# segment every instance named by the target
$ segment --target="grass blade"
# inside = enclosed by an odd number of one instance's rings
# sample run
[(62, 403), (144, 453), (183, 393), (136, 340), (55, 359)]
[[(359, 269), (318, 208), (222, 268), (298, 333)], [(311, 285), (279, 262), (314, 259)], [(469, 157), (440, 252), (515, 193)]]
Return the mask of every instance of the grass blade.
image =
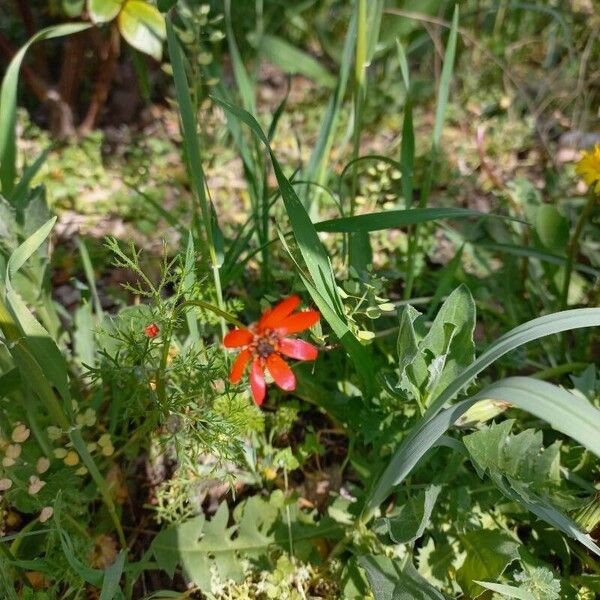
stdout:
[(322, 314), (334, 329), (360, 373), (367, 377), (363, 381), (368, 395), (371, 391), (374, 383), (373, 371), (370, 367), (370, 358), (368, 354), (349, 328), (328, 255), (319, 238), (315, 228), (293, 187), (283, 172), (279, 163), (271, 149), (267, 137), (256, 120), (248, 112), (221, 99), (214, 98), (215, 102), (244, 122), (267, 148), (285, 207), (299, 248), (311, 278), (309, 290), (316, 304), (327, 309)]
[(90, 23), (68, 23), (47, 28), (40, 31), (36, 34), (24, 45), (19, 50), (12, 59), (5, 73), (0, 90), (0, 186), (4, 195), (9, 196), (13, 190), (16, 176), (16, 107), (18, 78), (21, 65), (24, 57), (30, 46), (36, 42), (47, 39), (68, 35), (82, 31), (91, 27)]
[(486, 213), (470, 209), (456, 208), (416, 208), (408, 210), (395, 210), (376, 212), (360, 215), (327, 220), (316, 223), (315, 227), (317, 231), (342, 233), (357, 232), (370, 232), (402, 227), (442, 219), (450, 219), (474, 217), (485, 218), (497, 218), (511, 220), (516, 220), (511, 217)]
[(498, 359), (513, 350), (532, 341), (551, 335), (575, 329), (600, 326), (600, 308), (580, 308), (554, 313), (537, 318), (515, 328), (497, 340), (437, 397), (430, 406), (425, 416), (430, 417), (438, 411), (474, 378), (482, 371)]
[(440, 142), (442, 129), (444, 122), (449, 96), (450, 88), (454, 66), (457, 42), (459, 7), (457, 3), (455, 6), (451, 28), (446, 49), (440, 82), (436, 111), (433, 135), (433, 141), (434, 147), (438, 147)]

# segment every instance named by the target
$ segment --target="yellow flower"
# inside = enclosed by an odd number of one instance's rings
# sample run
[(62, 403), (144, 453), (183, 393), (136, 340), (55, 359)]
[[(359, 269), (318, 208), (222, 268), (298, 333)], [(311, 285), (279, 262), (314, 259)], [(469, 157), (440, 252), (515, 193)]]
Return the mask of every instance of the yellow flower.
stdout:
[(591, 150), (583, 152), (582, 156), (576, 164), (576, 171), (583, 179), (588, 186), (594, 185), (594, 191), (600, 194), (600, 143)]

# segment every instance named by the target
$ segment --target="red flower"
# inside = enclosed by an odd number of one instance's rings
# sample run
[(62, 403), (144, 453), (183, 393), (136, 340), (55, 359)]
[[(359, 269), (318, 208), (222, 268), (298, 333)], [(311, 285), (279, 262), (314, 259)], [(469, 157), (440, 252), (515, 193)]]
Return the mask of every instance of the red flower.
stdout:
[(158, 326), (154, 323), (153, 323), (151, 324), (150, 324), (144, 328), (144, 332), (147, 337), (152, 338), (156, 337), (159, 334), (160, 330)]
[(265, 312), (258, 321), (247, 328), (234, 329), (227, 333), (224, 339), (224, 347), (241, 349), (231, 369), (230, 380), (234, 384), (240, 381), (248, 364), (251, 360), (250, 377), (251, 392), (257, 405), (261, 405), (266, 394), (265, 369), (269, 372), (276, 384), (283, 390), (290, 391), (296, 388), (296, 380), (294, 374), (281, 355), (303, 361), (316, 360), (318, 352), (316, 348), (303, 340), (286, 336), (290, 334), (301, 332), (316, 324), (320, 318), (319, 311), (311, 310), (293, 313), (300, 303), (299, 296), (291, 296)]

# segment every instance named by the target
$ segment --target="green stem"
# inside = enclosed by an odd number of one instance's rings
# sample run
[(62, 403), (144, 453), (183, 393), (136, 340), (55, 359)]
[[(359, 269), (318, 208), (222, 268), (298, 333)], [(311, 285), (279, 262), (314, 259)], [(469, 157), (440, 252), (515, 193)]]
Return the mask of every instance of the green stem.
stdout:
[(534, 378), (542, 380), (546, 380), (568, 373), (575, 371), (580, 371), (584, 369), (588, 366), (588, 363), (578, 362), (571, 362), (552, 367), (543, 369), (531, 375)]
[(239, 328), (245, 329), (247, 327), (231, 314), (221, 308), (207, 302), (200, 300), (189, 300), (181, 303), (174, 311), (177, 313), (190, 306), (197, 306), (210, 311)]
[(575, 230), (569, 245), (562, 292), (561, 297), (561, 310), (565, 310), (568, 305), (568, 296), (573, 268), (579, 249), (581, 233), (593, 210), (596, 199), (595, 195), (591, 191), (588, 200), (577, 221)]
[[(408, 244), (407, 263), (407, 277), (406, 286), (404, 292), (404, 299), (410, 298), (413, 291), (415, 273), (414, 264), (415, 256), (419, 249), (419, 233), (420, 225), (416, 223), (411, 230)], [(427, 208), (429, 196), (432, 188), (434, 174), (437, 170), (438, 159), (437, 158), (437, 147), (433, 146), (431, 153), (431, 160), (427, 175), (424, 181), (419, 200), (419, 209)]]

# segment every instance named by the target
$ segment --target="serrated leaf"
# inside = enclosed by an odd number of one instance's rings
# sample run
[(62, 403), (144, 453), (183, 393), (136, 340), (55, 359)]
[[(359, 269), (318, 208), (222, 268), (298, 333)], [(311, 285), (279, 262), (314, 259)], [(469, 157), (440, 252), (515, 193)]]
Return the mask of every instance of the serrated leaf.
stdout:
[(266, 553), (270, 545), (275, 544), (275, 537), (269, 532), (277, 516), (278, 510), (267, 501), (258, 497), (250, 497), (236, 513), (237, 518), (235, 526), (228, 526), (230, 514), (226, 503), (221, 504), (217, 512), (209, 522), (202, 515), (180, 525), (168, 528), (159, 533), (152, 543), (151, 550), (161, 568), (172, 576), (177, 565), (181, 565), (187, 577), (202, 590), (211, 591), (211, 568), (215, 569), (221, 580), (242, 581), (244, 574), (240, 561), (243, 558), (254, 558)]
[(479, 431), (464, 437), (463, 441), (481, 475), (487, 471), (496, 476), (501, 476), (531, 484), (534, 489), (541, 489), (560, 482), (559, 445), (555, 443), (546, 450), (543, 446), (543, 439), (542, 432), (529, 429), (514, 435), (510, 433), (515, 420), (508, 420), (498, 424), (494, 424)]
[(457, 581), (463, 591), (468, 597), (475, 598), (482, 594), (485, 590), (475, 580), (496, 580), (512, 562), (519, 558), (518, 549), (520, 544), (513, 539), (508, 533), (498, 530), (480, 530), (470, 532), (460, 536), (461, 543), (467, 554), (463, 564), (457, 573)]
[[(428, 373), (430, 377), (427, 387), (427, 399), (434, 398), (444, 390), (474, 359), (474, 344), (473, 337), (476, 315), (475, 303), (469, 290), (465, 285), (461, 285), (453, 291), (442, 305), (427, 335), (419, 345), (419, 352), (428, 354), (433, 357), (433, 361), (443, 359), (443, 364), (437, 365), (437, 371)], [(416, 385), (420, 387), (423, 382), (415, 381)]]
[(402, 561), (393, 561), (389, 558), (384, 556), (365, 555), (358, 558), (358, 565), (364, 569), (367, 575), (371, 589), (376, 600), (444, 600), (444, 596), (427, 582), (418, 572), (408, 557)]
[(118, 22), (119, 30), (127, 42), (136, 49), (151, 56), (157, 61), (161, 61), (163, 43), (166, 38), (166, 27), (165, 18), (157, 8), (142, 0), (127, 0), (118, 15)]
[(417, 338), (414, 327), (414, 321), (422, 314), (411, 306), (405, 306), (401, 311), (397, 344), (398, 364), (401, 377), (409, 365), (413, 364), (416, 359), (420, 365), (414, 368), (418, 371), (427, 369), (423, 358), (419, 356)]
[(415, 496), (408, 498), (405, 504), (398, 508), (389, 516), (378, 521), (379, 527), (383, 526), (383, 530), (388, 532), (393, 541), (399, 544), (409, 543), (421, 537), (429, 523), (434, 506), (442, 487), (433, 485)]

